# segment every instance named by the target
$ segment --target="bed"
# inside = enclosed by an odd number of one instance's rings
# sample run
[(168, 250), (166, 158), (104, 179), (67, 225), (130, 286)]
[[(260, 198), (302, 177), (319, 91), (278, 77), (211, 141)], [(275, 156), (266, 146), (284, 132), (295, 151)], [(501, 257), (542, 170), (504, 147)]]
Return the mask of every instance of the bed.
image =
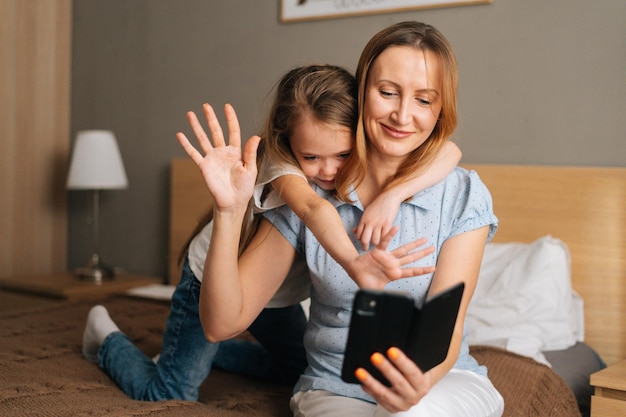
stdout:
[[(479, 362), (487, 365), (490, 377), (505, 398), (505, 417), (557, 416), (561, 417), (587, 415), (591, 392), (588, 377), (591, 372), (626, 357), (626, 306), (623, 302), (626, 290), (626, 168), (549, 167), (501, 165), (465, 165), (477, 171), (491, 190), (500, 228), (483, 261), (479, 302), (472, 302), (472, 352)], [(129, 400), (98, 367), (82, 359), (80, 349), (84, 318), (94, 301), (83, 301), (0, 313), (0, 416), (85, 415), (134, 416), (288, 416), (289, 387), (269, 384), (215, 370), (201, 387), (200, 402), (168, 401), (152, 403)], [(199, 218), (210, 207), (210, 198), (193, 163), (185, 159), (174, 159), (171, 166), (169, 284), (176, 284), (179, 274), (177, 262), (178, 253)], [(167, 302), (118, 295), (101, 300), (121, 328), (150, 356), (158, 353), (168, 306)], [(532, 271), (541, 271), (540, 284), (555, 269), (560, 277), (554, 293), (533, 286), (529, 301), (520, 302), (516, 292), (528, 293), (528, 287), (511, 279), (515, 275), (532, 273), (519, 259), (534, 259)], [(537, 324), (548, 323), (530, 329), (524, 321), (507, 326), (516, 331), (511, 334), (499, 333), (506, 323), (490, 320), (487, 311), (516, 311), (515, 317), (527, 315)], [(534, 299), (541, 301), (537, 307), (525, 309)], [(552, 329), (559, 329), (566, 337), (560, 337)], [(553, 350), (543, 349), (548, 346), (566, 348)], [(546, 332), (555, 337), (546, 341)]]

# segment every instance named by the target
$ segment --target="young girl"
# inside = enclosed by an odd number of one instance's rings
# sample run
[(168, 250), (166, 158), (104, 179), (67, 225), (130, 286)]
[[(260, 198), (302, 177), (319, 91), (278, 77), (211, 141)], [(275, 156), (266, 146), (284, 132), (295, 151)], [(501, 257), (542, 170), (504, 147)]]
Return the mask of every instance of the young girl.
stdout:
[[(208, 120), (213, 139), (211, 146), (203, 132), (196, 132), (205, 155), (200, 154), (186, 141), (179, 137), (187, 153), (198, 165), (215, 200), (214, 229), (207, 257), (200, 298), (203, 328), (208, 339), (215, 341), (229, 338), (246, 328), (282, 282), (297, 253), (305, 255), (312, 285), (310, 317), (305, 336), (308, 366), (296, 385), (290, 406), (296, 416), (383, 416), (406, 411), (409, 416), (470, 416), (499, 417), (503, 411), (503, 399), (486, 376), (486, 371), (470, 355), (463, 331), (465, 314), (475, 287), (484, 247), (498, 226), (489, 193), (475, 172), (457, 168), (443, 181), (401, 204), (394, 228), (369, 255), (391, 268), (396, 264), (398, 275), (416, 277), (390, 282), (386, 288), (411, 292), (419, 306), (428, 297), (461, 282), (466, 285), (446, 360), (424, 374), (398, 347), (372, 354), (371, 361), (392, 385), (387, 388), (361, 367), (354, 373), (361, 384), (346, 384), (340, 377), (354, 293), (357, 287), (295, 214), (285, 206), (267, 212), (248, 248), (239, 256), (236, 245), (244, 213), (242, 206), (252, 193), (256, 173), (255, 154), (260, 138), (250, 138), (242, 154), (238, 122), (232, 108), (226, 106), (229, 140), (227, 147), (218, 120), (212, 115)], [(359, 119), (355, 147), (336, 179), (338, 198), (334, 198), (321, 187), (313, 187), (335, 205), (347, 231), (357, 226), (363, 212), (381, 193), (411, 177), (428, 166), (456, 127), (457, 64), (451, 46), (442, 34), (431, 26), (417, 22), (402, 22), (382, 30), (369, 41), (361, 55), (357, 70), (359, 90)], [(425, 257), (406, 258), (407, 248), (420, 235), (427, 235), (436, 250)], [(424, 264), (437, 264), (437, 271), (424, 274)], [(398, 248), (390, 252), (385, 249), (390, 244)]]
[[(189, 245), (181, 279), (173, 296), (170, 315), (167, 320), (162, 351), (156, 364), (137, 349), (112, 321), (104, 307), (96, 305), (89, 314), (84, 335), (83, 350), (86, 357), (98, 363), (130, 397), (143, 400), (157, 400), (174, 398), (197, 400), (199, 387), (208, 374), (212, 364), (240, 372), (293, 384), (306, 365), (302, 341), (306, 320), (298, 302), (308, 296), (308, 273), (303, 262), (295, 262), (285, 284), (251, 324), (249, 330), (262, 345), (233, 341), (218, 344), (206, 342), (199, 320), (198, 302), (206, 255), (211, 237), (212, 224), (209, 217)], [(280, 184), (284, 174), (269, 175), (268, 181), (277, 187), (263, 196), (260, 188), (256, 199), (258, 211), (264, 205), (282, 205), (281, 198), (297, 207), (306, 207), (300, 212), (316, 221), (322, 217), (338, 217), (334, 208), (327, 214), (316, 214), (314, 199), (324, 201), (313, 192), (306, 180), (325, 182), (329, 189), (333, 188), (334, 176), (352, 149), (354, 125), (356, 118), (356, 86), (353, 76), (341, 68), (330, 66), (311, 66), (294, 69), (286, 74), (276, 88), (276, 95), (264, 135), (267, 139), (268, 155), (274, 155), (274, 148), (268, 144), (279, 141), (286, 151), (295, 154), (296, 158), (289, 158), (288, 172), (298, 179)], [(348, 240), (350, 248), (335, 246), (358, 276), (374, 280), (386, 280), (384, 266), (375, 274), (365, 269), (368, 265), (354, 261), (355, 246)], [(443, 178), (458, 162), (458, 151), (453, 148), (435, 164), (442, 172), (428, 181), (434, 183)], [(310, 136), (306, 122), (311, 116), (330, 128), (326, 135)], [(322, 226), (321, 235), (328, 234), (327, 240), (339, 242), (348, 235), (342, 230), (325, 230)], [(200, 123), (191, 111), (187, 117), (195, 131)], [(413, 186), (424, 188), (419, 182), (425, 179), (416, 177)], [(254, 231), (252, 219), (243, 224)], [(397, 197), (390, 191), (387, 202)], [(244, 236), (239, 243), (244, 247), (247, 240)], [(294, 198), (293, 193), (302, 193), (302, 198)], [(301, 190), (300, 182), (307, 187)], [(311, 168), (320, 163), (319, 169)]]

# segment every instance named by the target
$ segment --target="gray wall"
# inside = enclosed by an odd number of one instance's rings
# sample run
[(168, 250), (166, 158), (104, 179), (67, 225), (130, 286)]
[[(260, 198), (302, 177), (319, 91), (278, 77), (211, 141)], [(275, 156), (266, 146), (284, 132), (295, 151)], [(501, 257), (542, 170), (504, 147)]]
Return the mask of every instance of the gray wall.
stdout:
[[(73, 21), (72, 136), (81, 129), (108, 128), (116, 133), (129, 177), (130, 189), (101, 193), (101, 254), (104, 260), (134, 272), (165, 276), (167, 268), (169, 160), (185, 156), (174, 138), (177, 131), (189, 132), (184, 115), (187, 110), (200, 110), (206, 100), (220, 109), (226, 101), (235, 104), (246, 137), (256, 132), (264, 117), (270, 88), (284, 71), (296, 65), (320, 62), (339, 64), (353, 70), (363, 45), (378, 30), (400, 20), (422, 20), (442, 29), (455, 47), (460, 65), (460, 126), (454, 138), (463, 150), (465, 162), (571, 165), (626, 166), (626, 4), (625, 0), (496, 0), (489, 4), (282, 24), (279, 20), (279, 0), (75, 0)], [(71, 191), (69, 205), (69, 268), (85, 263), (91, 252), (88, 194)]]

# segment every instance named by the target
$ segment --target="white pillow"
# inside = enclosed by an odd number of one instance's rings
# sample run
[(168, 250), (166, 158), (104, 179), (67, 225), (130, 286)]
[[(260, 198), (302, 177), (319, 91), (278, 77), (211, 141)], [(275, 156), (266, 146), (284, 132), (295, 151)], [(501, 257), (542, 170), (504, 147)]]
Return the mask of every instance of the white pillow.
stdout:
[(582, 299), (571, 289), (570, 254), (565, 243), (550, 236), (545, 236), (531, 243), (489, 243), (486, 248), (476, 289), (468, 309), (466, 320), (466, 328), (469, 345), (489, 344), (503, 347), (545, 362), (541, 351), (564, 349), (574, 345), (577, 340), (581, 341), (584, 330), (582, 322)]

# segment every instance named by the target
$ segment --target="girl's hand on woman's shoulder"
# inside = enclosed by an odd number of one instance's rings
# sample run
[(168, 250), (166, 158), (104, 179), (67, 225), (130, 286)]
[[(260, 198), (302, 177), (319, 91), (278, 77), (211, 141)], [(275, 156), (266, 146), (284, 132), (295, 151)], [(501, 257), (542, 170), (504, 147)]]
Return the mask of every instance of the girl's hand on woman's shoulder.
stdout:
[(399, 197), (393, 193), (387, 192), (383, 192), (367, 206), (362, 216), (358, 226), (353, 231), (357, 238), (361, 243), (362, 249), (367, 251), (371, 242), (375, 246), (379, 244), (382, 238), (392, 229), (394, 220), (398, 213), (401, 201), (397, 201)]

